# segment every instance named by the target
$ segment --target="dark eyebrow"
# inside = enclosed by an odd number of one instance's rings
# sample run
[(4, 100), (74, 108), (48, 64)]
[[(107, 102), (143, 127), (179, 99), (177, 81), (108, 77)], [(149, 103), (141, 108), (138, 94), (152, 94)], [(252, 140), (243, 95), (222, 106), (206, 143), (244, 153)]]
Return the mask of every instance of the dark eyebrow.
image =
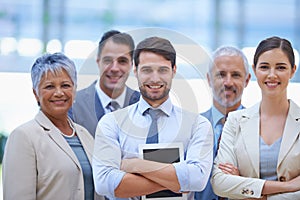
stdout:
[(141, 66), (139, 67), (141, 68), (151, 68), (151, 66), (145, 65)]
[(127, 60), (129, 59), (125, 56), (120, 56), (116, 59), (127, 59)]
[(112, 57), (110, 56), (106, 56), (102, 57), (102, 59), (112, 59)]
[(267, 62), (260, 62), (262, 63), (258, 63), (261, 64), (270, 64)]
[(286, 63), (276, 63), (276, 65), (289, 65)]

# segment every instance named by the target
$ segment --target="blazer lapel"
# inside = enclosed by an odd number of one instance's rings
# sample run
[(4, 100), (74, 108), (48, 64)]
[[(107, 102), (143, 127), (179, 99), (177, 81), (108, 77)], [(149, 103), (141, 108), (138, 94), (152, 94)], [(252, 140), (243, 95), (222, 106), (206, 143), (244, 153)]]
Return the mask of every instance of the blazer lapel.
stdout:
[(279, 167), (281, 163), (282, 162), (292, 146), (297, 139), (300, 131), (300, 109), (291, 99), (290, 102), (290, 106), (283, 134), (283, 136), (281, 144), (285, 144), (283, 145), (281, 145), (279, 154), (278, 159), (277, 167)]
[(132, 104), (137, 103), (135, 102), (139, 101), (140, 96), (139, 92), (132, 89), (126, 86), (127, 90), (126, 88), (126, 94), (124, 103), (124, 107), (125, 107)]
[(57, 145), (57, 146), (69, 156), (80, 169), (80, 164), (75, 154), (70, 146), (64, 138), (59, 131), (59, 129), (53, 125), (53, 123), (40, 111), (35, 118), (38, 123), (42, 126), (45, 131), (49, 136)]
[(260, 104), (256, 104), (256, 105), (250, 108), (245, 111), (240, 122), (240, 128), (241, 128), (240, 132), (242, 135), (245, 146), (245, 148), (249, 156), (250, 160), (251, 163), (256, 173), (257, 177), (259, 177), (259, 123), (260, 125), (259, 118), (259, 110)]

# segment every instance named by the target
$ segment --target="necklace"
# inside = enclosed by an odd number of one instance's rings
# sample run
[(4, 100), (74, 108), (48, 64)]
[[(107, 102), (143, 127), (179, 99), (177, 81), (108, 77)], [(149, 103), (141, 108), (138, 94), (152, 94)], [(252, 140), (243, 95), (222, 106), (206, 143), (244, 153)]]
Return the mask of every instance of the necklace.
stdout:
[(73, 125), (71, 123), (69, 119), (68, 120), (69, 125), (72, 130), (72, 134), (71, 135), (67, 135), (62, 132), (61, 133), (64, 137), (71, 138), (75, 135), (75, 129)]

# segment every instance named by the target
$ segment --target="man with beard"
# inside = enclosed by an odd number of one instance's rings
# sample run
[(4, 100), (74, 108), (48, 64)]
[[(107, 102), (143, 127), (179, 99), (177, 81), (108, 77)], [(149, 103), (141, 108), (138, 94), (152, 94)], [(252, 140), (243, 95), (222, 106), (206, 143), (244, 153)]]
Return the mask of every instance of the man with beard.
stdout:
[[(209, 70), (207, 74), (207, 78), (210, 88), (211, 86), (213, 97), (213, 104), (211, 108), (207, 111), (200, 114), (205, 117), (211, 122), (214, 132), (214, 159), (217, 153), (218, 145), (220, 140), (223, 127), (227, 116), (229, 112), (245, 108), (241, 103), (241, 100), (244, 88), (247, 86), (251, 76), (249, 72), (247, 59), (242, 51), (234, 47), (229, 46), (225, 46), (219, 48), (213, 53), (212, 60), (209, 66)], [(204, 191), (195, 193), (195, 200), (217, 200), (222, 198), (214, 194), (211, 185), (209, 181)]]
[[(212, 166), (213, 156), (213, 134), (211, 125), (206, 118), (196, 113), (190, 113), (172, 104), (169, 94), (171, 87), (172, 81), (176, 73), (176, 52), (170, 41), (159, 37), (151, 37), (145, 39), (138, 44), (134, 54), (134, 58), (135, 64), (134, 73), (137, 79), (141, 95), (140, 99), (137, 103), (104, 116), (99, 122), (96, 131), (93, 162), (93, 173), (95, 186), (97, 193), (104, 195), (110, 199), (124, 198), (127, 199), (138, 199), (143, 195), (151, 194), (156, 192), (165, 190), (172, 191), (175, 196), (180, 195), (184, 193), (189, 199), (193, 199), (194, 195), (193, 191), (202, 191), (207, 183)], [(165, 145), (172, 143), (179, 143), (183, 145), (184, 159), (174, 163), (166, 163), (140, 159), (139, 156), (139, 145), (151, 144), (158, 143)], [(157, 127), (153, 136), (148, 136), (152, 131), (155, 126)]]
[(100, 119), (104, 114), (135, 103), (139, 100), (139, 92), (135, 91), (125, 85), (132, 68), (133, 62), (133, 58), (134, 42), (132, 38), (129, 34), (120, 32), (115, 30), (111, 30), (103, 34), (98, 46), (97, 63), (99, 70), (99, 79), (95, 81), (88, 87), (77, 92), (76, 98), (72, 107), (69, 111), (69, 116), (77, 123), (83, 126), (94, 136), (97, 124)]

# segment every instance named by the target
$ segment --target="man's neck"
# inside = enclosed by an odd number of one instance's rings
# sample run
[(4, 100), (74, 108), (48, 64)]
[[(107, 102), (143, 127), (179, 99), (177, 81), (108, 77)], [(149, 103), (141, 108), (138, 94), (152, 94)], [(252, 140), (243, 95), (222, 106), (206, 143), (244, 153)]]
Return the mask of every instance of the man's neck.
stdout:
[(215, 102), (214, 103), (213, 105), (217, 108), (216, 109), (222, 113), (222, 114), (227, 115), (229, 112), (237, 110), (241, 105), (241, 102), (239, 102), (234, 105), (230, 107), (225, 107)]
[(100, 84), (100, 89), (109, 97), (112, 99), (115, 99), (119, 97), (123, 92), (125, 88), (126, 87), (120, 88), (122, 89), (117, 89), (111, 90), (106, 88), (102, 88)]

